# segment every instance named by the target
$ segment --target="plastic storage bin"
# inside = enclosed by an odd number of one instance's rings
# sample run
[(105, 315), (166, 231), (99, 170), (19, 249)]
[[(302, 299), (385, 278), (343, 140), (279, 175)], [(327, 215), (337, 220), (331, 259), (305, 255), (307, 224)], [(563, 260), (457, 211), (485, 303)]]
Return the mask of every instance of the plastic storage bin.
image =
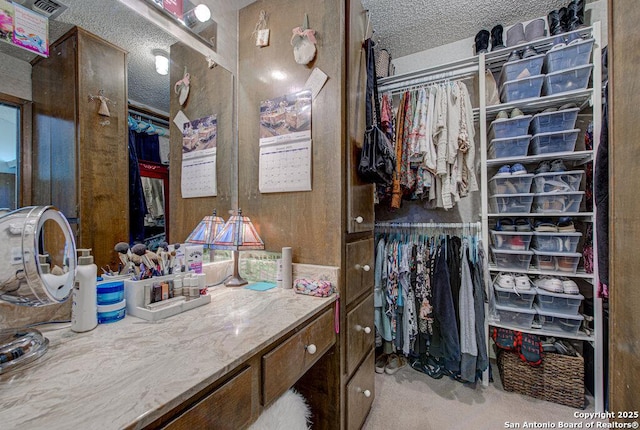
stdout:
[(536, 288), (535, 302), (540, 310), (547, 312), (553, 312), (570, 315), (577, 315), (581, 304), (584, 298), (584, 296), (580, 294), (569, 294), (555, 293)]
[(544, 76), (543, 93), (545, 95), (553, 95), (571, 91), (581, 90), (587, 88), (593, 65), (590, 64), (573, 68), (561, 71), (550, 73)]
[(533, 255), (533, 251), (520, 251), (496, 249), (491, 246), (491, 252), (497, 268), (509, 270), (528, 270)]
[(499, 317), (500, 323), (518, 327), (520, 328), (527, 329), (531, 328), (531, 325), (536, 314), (535, 309), (530, 309), (507, 306), (496, 304), (496, 309)]
[(580, 239), (583, 233), (578, 232), (569, 232), (565, 233), (559, 232), (533, 232), (531, 246), (537, 250), (543, 252), (564, 252), (575, 253)]
[(588, 64), (590, 59), (592, 48), (594, 43), (594, 39), (588, 39), (583, 41), (574, 43), (564, 47), (551, 50), (546, 53), (544, 60), (544, 69), (547, 73), (551, 73), (581, 66)]
[(544, 79), (544, 75), (539, 75), (521, 79), (504, 82), (500, 90), (500, 98), (503, 103), (507, 103), (523, 99), (536, 98), (540, 96)]
[(532, 134), (546, 133), (551, 132), (565, 131), (574, 129), (578, 113), (580, 109), (578, 108), (571, 108), (553, 112), (542, 112), (533, 116), (531, 123)]
[(489, 143), (488, 150), (488, 157), (492, 159), (514, 157), (522, 157), (527, 156), (531, 135), (524, 135), (522, 136), (498, 139), (494, 139)]
[(97, 305), (109, 305), (114, 304), (120, 302), (124, 299), (124, 280), (117, 280), (115, 281), (101, 281), (97, 283)]
[(489, 142), (495, 139), (500, 139), (517, 137), (521, 137), (528, 134), (529, 127), (532, 117), (531, 115), (525, 115), (515, 118), (497, 119), (490, 123), (488, 138)]
[(502, 67), (498, 82), (501, 87), (505, 82), (517, 80), (540, 75), (545, 57), (544, 53), (520, 60), (504, 63)]
[(535, 255), (534, 262), (537, 269), (541, 271), (554, 271), (575, 274), (582, 254), (580, 253), (564, 253), (540, 251), (534, 248), (532, 251)]
[(502, 231), (490, 230), (491, 237), (491, 241), (494, 248), (499, 250), (528, 251), (534, 232), (505, 231)]
[(494, 284), (494, 290), (497, 304), (501, 306), (521, 308), (524, 309), (531, 309), (537, 293), (535, 289), (514, 291), (514, 289), (503, 288)]
[(530, 192), (534, 174), (520, 174), (518, 175), (511, 175), (507, 176), (503, 175), (498, 176), (498, 175), (492, 177), (489, 181), (489, 187), (492, 194), (521, 194)]
[(122, 301), (114, 304), (106, 305), (97, 305), (97, 319), (99, 324), (103, 324), (116, 322), (121, 320), (125, 317), (126, 313), (126, 300), (122, 300)]
[(556, 332), (570, 334), (577, 334), (581, 324), (584, 319), (583, 315), (569, 315), (555, 312), (545, 311), (541, 309), (534, 303), (534, 308), (538, 315), (538, 319), (543, 329)]
[(502, 194), (494, 195), (489, 198), (489, 205), (492, 213), (530, 213), (534, 194), (532, 193), (525, 193), (523, 194)]
[(561, 132), (541, 133), (534, 135), (531, 140), (530, 147), (530, 152), (534, 155), (538, 155), (565, 152), (570, 152), (574, 151), (575, 146), (579, 131), (579, 129), (570, 130)]
[(581, 203), (585, 192), (583, 191), (575, 191), (577, 192), (553, 193), (541, 193), (535, 194), (532, 210), (537, 213), (566, 213), (579, 212)]
[(536, 193), (543, 193), (569, 191), (579, 191), (582, 177), (584, 173), (583, 169), (574, 171), (541, 173), (535, 175), (533, 181), (534, 186), (533, 191)]

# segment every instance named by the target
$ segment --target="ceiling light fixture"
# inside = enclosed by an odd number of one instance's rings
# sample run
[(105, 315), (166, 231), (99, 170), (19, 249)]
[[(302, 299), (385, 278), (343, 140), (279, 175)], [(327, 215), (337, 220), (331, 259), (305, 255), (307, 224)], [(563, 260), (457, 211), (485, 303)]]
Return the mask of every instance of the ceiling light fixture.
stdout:
[(152, 51), (155, 58), (155, 62), (156, 72), (161, 75), (167, 75), (169, 71), (169, 61), (168, 54), (162, 50), (156, 49)]

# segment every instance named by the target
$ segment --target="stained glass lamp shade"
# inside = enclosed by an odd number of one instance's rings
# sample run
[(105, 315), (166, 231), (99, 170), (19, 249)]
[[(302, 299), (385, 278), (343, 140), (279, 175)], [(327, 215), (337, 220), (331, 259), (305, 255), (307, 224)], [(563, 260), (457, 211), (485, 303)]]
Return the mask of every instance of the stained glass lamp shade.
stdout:
[(195, 244), (201, 244), (205, 248), (211, 248), (214, 240), (216, 237), (222, 230), (225, 225), (224, 220), (216, 215), (216, 210), (214, 210), (212, 215), (208, 215), (203, 218), (196, 227), (189, 235), (185, 241), (186, 243)]

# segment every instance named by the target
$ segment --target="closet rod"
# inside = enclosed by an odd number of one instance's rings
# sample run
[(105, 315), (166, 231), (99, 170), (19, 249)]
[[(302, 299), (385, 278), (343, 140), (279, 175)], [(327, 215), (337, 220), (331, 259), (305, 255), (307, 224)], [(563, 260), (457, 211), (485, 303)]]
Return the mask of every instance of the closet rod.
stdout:
[(400, 229), (405, 228), (414, 228), (416, 229), (420, 228), (427, 229), (432, 228), (449, 229), (475, 228), (479, 230), (481, 229), (481, 222), (449, 223), (438, 223), (434, 222), (424, 223), (400, 222), (375, 222), (375, 228), (396, 228)]
[(143, 109), (139, 109), (134, 106), (130, 105), (128, 107), (128, 115), (134, 115), (139, 116), (144, 119), (150, 120), (155, 122), (168, 128), (170, 124), (168, 118), (161, 116), (157, 116), (150, 113), (150, 112)]
[(460, 80), (468, 77), (472, 77), (476, 75), (478, 71), (478, 66), (470, 66), (468, 68), (420, 77), (406, 81), (399, 82), (392, 84), (388, 84), (381, 86), (379, 85), (378, 89), (379, 93), (391, 92), (394, 93), (401, 92), (416, 87), (423, 86), (449, 80)]

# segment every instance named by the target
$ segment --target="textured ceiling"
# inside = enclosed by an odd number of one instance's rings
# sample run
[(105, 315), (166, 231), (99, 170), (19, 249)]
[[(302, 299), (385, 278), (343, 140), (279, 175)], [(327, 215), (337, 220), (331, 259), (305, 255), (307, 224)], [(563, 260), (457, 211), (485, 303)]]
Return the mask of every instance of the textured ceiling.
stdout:
[(394, 59), (474, 36), (481, 29), (491, 30), (494, 25), (501, 24), (506, 27), (522, 21), (528, 21), (537, 17), (546, 16), (549, 11), (567, 5), (570, 0), (362, 0), (363, 7), (369, 10), (371, 23), (375, 31), (374, 38), (379, 48), (386, 48)]

